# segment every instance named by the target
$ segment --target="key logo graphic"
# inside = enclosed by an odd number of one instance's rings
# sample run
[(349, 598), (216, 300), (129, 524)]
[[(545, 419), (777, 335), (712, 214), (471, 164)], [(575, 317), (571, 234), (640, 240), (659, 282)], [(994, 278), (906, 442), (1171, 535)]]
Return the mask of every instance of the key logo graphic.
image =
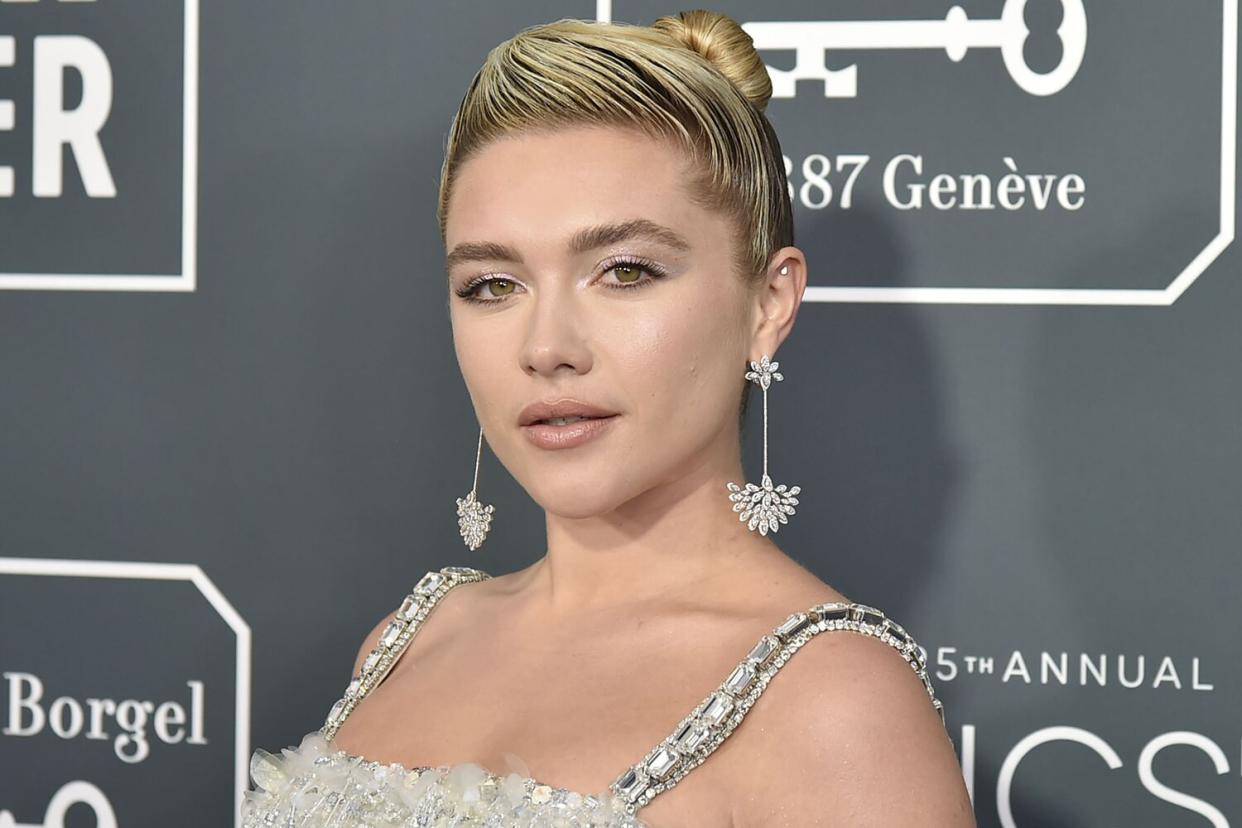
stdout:
[(194, 291), (196, 281), (198, 0), (0, 0), (0, 289)]
[(1029, 0), (1008, 0), (999, 19), (970, 20), (961, 6), (952, 6), (944, 20), (926, 20), (786, 22), (751, 22), (742, 26), (752, 38), (757, 49), (796, 49), (796, 64), (793, 70), (768, 69), (773, 81), (773, 97), (793, 98), (797, 79), (823, 80), (825, 97), (857, 97), (857, 66), (834, 71), (825, 67), (825, 52), (840, 50), (942, 49), (953, 62), (960, 62), (970, 49), (999, 48), (1007, 71), (1020, 88), (1032, 95), (1053, 95), (1065, 87), (1077, 73), (1085, 53), (1087, 28), (1082, 0), (1059, 0), (1063, 16), (1056, 32), (1063, 46), (1060, 61), (1052, 71), (1041, 72), (1030, 68), (1023, 47), (1031, 32), (1023, 17)]

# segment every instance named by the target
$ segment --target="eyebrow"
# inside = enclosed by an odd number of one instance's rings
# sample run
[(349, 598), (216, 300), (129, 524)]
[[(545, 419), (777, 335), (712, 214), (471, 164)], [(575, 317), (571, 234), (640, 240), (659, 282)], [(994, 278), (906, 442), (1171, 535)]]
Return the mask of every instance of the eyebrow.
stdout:
[[(657, 242), (679, 251), (688, 251), (691, 246), (685, 238), (672, 229), (647, 219), (640, 218), (621, 222), (585, 227), (574, 233), (570, 240), (569, 249), (572, 254), (579, 254), (608, 245), (631, 239), (642, 238)], [(483, 260), (522, 263), (521, 255), (509, 246), (495, 242), (478, 241), (458, 243), (446, 257), (445, 268), (449, 269), (462, 262)]]

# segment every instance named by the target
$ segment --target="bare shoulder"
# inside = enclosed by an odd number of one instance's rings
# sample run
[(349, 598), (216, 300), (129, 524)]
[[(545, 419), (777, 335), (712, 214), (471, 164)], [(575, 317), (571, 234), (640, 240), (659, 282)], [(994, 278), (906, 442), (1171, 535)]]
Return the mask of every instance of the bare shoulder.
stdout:
[(752, 746), (762, 755), (767, 784), (738, 806), (740, 823), (748, 828), (776, 828), (786, 826), (848, 825), (854, 828), (894, 828), (898, 826), (934, 826), (938, 828), (974, 828), (973, 811), (953, 744), (918, 674), (892, 646), (874, 637), (845, 630), (830, 630), (813, 636), (783, 665), (749, 715), (759, 742)]

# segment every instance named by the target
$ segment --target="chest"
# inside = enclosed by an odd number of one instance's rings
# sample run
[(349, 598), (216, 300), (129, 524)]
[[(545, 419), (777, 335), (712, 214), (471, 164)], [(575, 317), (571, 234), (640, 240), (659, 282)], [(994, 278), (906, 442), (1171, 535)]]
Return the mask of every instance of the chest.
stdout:
[[(494, 630), (476, 634), (418, 640), (335, 734), (341, 748), (377, 760), (412, 766), (438, 766), (473, 761), (498, 774), (516, 773), (584, 793), (598, 793), (659, 742), (727, 675), (748, 645), (742, 637), (734, 647), (716, 645), (710, 652), (674, 645), (657, 630), (638, 648), (631, 630), (624, 648), (613, 647), (608, 640), (579, 635), (530, 641)], [(729, 826), (745, 760), (745, 743), (738, 732), (704, 763), (642, 809), (638, 816), (653, 826)]]

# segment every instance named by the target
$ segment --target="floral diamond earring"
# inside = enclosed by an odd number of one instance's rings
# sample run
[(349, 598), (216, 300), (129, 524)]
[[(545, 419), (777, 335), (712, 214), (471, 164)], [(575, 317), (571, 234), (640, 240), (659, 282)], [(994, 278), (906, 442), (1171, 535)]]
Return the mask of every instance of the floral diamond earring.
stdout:
[(734, 512), (739, 512), (739, 521), (748, 522), (748, 529), (752, 531), (758, 529), (761, 535), (766, 535), (769, 530), (775, 533), (781, 524), (788, 523), (787, 516), (795, 513), (800, 486), (788, 487), (784, 484), (774, 487), (768, 472), (768, 417), (767, 396), (768, 388), (773, 381), (783, 381), (783, 375), (776, 371), (780, 363), (770, 361), (765, 353), (759, 362), (749, 361), (751, 370), (745, 374), (745, 378), (760, 385), (763, 391), (763, 472), (761, 485), (747, 482), (744, 488), (733, 482), (727, 483)]
[(490, 529), (494, 506), (490, 504), (484, 505), (477, 500), (477, 488), (483, 438), (483, 431), (480, 427), (473, 486), (470, 492), (463, 498), (456, 498), (459, 531), (465, 543), (472, 551), (477, 549), (484, 541)]

